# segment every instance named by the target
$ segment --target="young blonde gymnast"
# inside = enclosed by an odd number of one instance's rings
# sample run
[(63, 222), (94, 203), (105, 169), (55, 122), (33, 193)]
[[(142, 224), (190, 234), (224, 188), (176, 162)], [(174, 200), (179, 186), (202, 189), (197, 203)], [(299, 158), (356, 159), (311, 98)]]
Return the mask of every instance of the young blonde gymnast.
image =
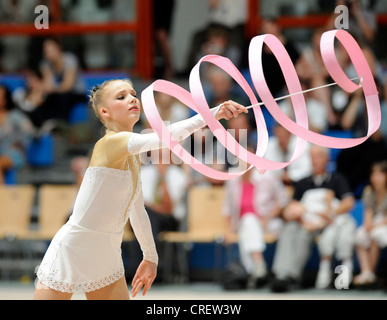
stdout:
[[(135, 297), (142, 288), (144, 296), (149, 290), (156, 276), (158, 258), (148, 216), (144, 207), (140, 176), (140, 162), (139, 153), (163, 147), (156, 133), (140, 134), (133, 133), (133, 127), (140, 117), (141, 105), (132, 84), (129, 80), (110, 80), (94, 88), (90, 96), (90, 103), (98, 117), (106, 128), (106, 134), (96, 143), (87, 169), (74, 205), (74, 210), (68, 222), (60, 229), (52, 240), (37, 272), (37, 282), (34, 299), (71, 299), (74, 292), (83, 291), (88, 299), (129, 299), (129, 293), (124, 274), (124, 268), (121, 255), (121, 245), (124, 228), (128, 219), (143, 251), (143, 259), (138, 268), (132, 282), (131, 296)], [(170, 125), (168, 129), (175, 139), (182, 140), (206, 125), (200, 114)], [(237, 117), (241, 112), (248, 112), (245, 107), (232, 101), (228, 101), (211, 110), (217, 119)]]

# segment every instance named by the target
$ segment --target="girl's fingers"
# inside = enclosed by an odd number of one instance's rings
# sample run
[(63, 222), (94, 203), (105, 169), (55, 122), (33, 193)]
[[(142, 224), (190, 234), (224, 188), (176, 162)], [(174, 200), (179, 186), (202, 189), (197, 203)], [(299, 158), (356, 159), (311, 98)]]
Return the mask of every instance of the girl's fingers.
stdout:
[(233, 116), (233, 117), (237, 117), (239, 114), (237, 108), (232, 105), (229, 105), (229, 110), (232, 112)]
[(152, 284), (154, 279), (150, 278), (148, 280), (144, 281), (143, 281), (139, 278), (138, 278), (132, 282), (135, 283), (131, 286), (133, 286), (132, 292), (132, 296), (135, 297), (141, 289), (142, 288), (143, 288), (143, 292), (142, 295), (145, 296), (145, 295), (151, 287)]
[(138, 277), (136, 274), (132, 281), (131, 285), (133, 286), (131, 287), (134, 287), (139, 278)]
[(248, 109), (244, 106), (240, 104), (234, 102), (233, 106), (239, 111), (241, 112), (248, 113)]
[(139, 291), (140, 291), (144, 284), (140, 281), (139, 280), (133, 288), (132, 291), (132, 296), (135, 297)]
[(233, 116), (233, 117), (237, 117), (241, 112), (248, 113), (248, 109), (242, 105), (233, 101), (230, 100), (230, 101), (225, 102), (224, 105), (225, 110), (228, 110), (232, 112)]
[(151, 287), (153, 280), (151, 279), (149, 279), (146, 283), (143, 290), (143, 296), (145, 296), (147, 292)]
[(224, 107), (224, 111), (226, 116), (227, 121), (228, 120), (233, 117), (234, 117), (232, 112), (226, 107)]

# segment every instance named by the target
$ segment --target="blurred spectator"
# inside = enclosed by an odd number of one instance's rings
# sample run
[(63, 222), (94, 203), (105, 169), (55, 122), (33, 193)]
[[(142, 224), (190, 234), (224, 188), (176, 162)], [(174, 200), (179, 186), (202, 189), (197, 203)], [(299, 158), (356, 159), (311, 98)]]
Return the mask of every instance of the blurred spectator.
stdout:
[[(377, 25), (376, 14), (372, 7), (363, 5), (361, 0), (336, 0), (336, 6), (343, 5), (348, 8), (349, 14), (348, 29), (355, 35), (363, 42), (369, 45), (373, 43), (377, 29)], [(328, 23), (327, 26), (328, 29), (335, 29), (335, 21), (339, 14), (334, 13)]]
[[(384, 73), (381, 67), (379, 62), (376, 58), (373, 50), (362, 41), (354, 35), (352, 34), (355, 40), (358, 44), (361, 50), (374, 77), (379, 81), (384, 82)], [(358, 76), (357, 72), (354, 67), (354, 66), (349, 57), (349, 53), (345, 51), (343, 46), (341, 44), (338, 46), (338, 50), (340, 58), (340, 62), (344, 71), (349, 78), (354, 78)], [(361, 80), (355, 80), (358, 82)]]
[[(335, 196), (333, 192), (329, 192), (324, 195), (328, 204), (326, 211), (328, 214), (327, 226), (323, 230), (318, 240), (318, 246), (320, 257), (320, 263), (316, 281), (315, 287), (319, 289), (326, 289), (331, 285), (332, 277), (332, 259), (335, 254), (336, 260), (341, 262), (341, 264), (347, 268), (348, 281), (351, 283), (353, 270), (353, 259), (355, 244), (356, 221), (355, 220), (349, 211), (343, 211), (339, 208), (340, 202)], [(316, 203), (312, 203), (314, 201), (318, 202), (316, 198), (312, 196), (309, 199), (312, 206), (316, 207)], [(349, 205), (349, 204), (342, 202), (343, 207)]]
[[(227, 126), (227, 130), (235, 139), (242, 147), (246, 148), (251, 141), (256, 141), (255, 136), (256, 138), (256, 130), (252, 129), (250, 124), (249, 119), (247, 114), (241, 114), (238, 118), (234, 118), (229, 120), (226, 124)], [(240, 163), (240, 159), (230, 151), (226, 149), (225, 152), (225, 157), (226, 167), (229, 168), (239, 166), (244, 163)], [(255, 153), (255, 150), (252, 151)]]
[[(269, 48), (266, 44), (263, 48), (262, 59), (263, 70), (267, 84), (274, 98), (278, 97), (283, 94), (285, 87), (285, 79), (276, 58)], [(266, 17), (261, 19), (261, 29), (256, 31), (260, 34), (272, 34), (281, 41), (295, 66), (300, 58), (300, 54), (294, 43), (285, 37), (280, 26), (277, 22), (275, 18)], [(242, 55), (243, 59), (240, 64), (242, 68), (249, 68), (248, 57), (248, 50), (251, 38), (245, 43)]]
[(83, 180), (83, 178), (87, 169), (89, 165), (90, 160), (90, 156), (76, 156), (78, 157), (74, 157), (71, 161), (71, 169), (73, 172), (75, 176), (75, 186), (79, 189)]
[(31, 69), (25, 72), (26, 86), (15, 89), (12, 95), (15, 102), (19, 108), (28, 114), (38, 108), (44, 101), (46, 95), (44, 89), (43, 81), (41, 73), (37, 69), (36, 71)]
[[(274, 134), (271, 138), (270, 136), (267, 150), (264, 157), (273, 161), (282, 162), (286, 162), (290, 160), (295, 149), (296, 139), (298, 139), (278, 123), (274, 128)], [(309, 143), (304, 153), (296, 160), (288, 166), (283, 169), (274, 171), (272, 172), (279, 176), (285, 185), (290, 186), (296, 182), (308, 176), (312, 173), (312, 166), (309, 148)]]
[(234, 84), (233, 79), (226, 72), (219, 68), (215, 66), (211, 66), (208, 70), (205, 80), (206, 80), (206, 93), (208, 97), (209, 104), (212, 108), (228, 100), (232, 100), (237, 102), (243, 105), (247, 105), (247, 98), (243, 97), (237, 90), (238, 88), (236, 84)]
[[(282, 72), (276, 58), (267, 45), (263, 47), (262, 60), (263, 69), (266, 81), (269, 88), (273, 96), (277, 97), (281, 94), (284, 89), (285, 84), (285, 80)], [(271, 34), (278, 38), (284, 46), (292, 61), (295, 66), (298, 61), (300, 54), (295, 45), (283, 35), (282, 30), (275, 18), (263, 18), (261, 24), (261, 30), (262, 34)]]
[[(160, 258), (159, 267), (163, 268), (163, 258), (161, 245), (159, 239), (159, 234), (164, 231), (182, 231), (184, 225), (184, 221), (186, 217), (186, 208), (185, 197), (187, 190), (187, 179), (186, 175), (180, 167), (174, 164), (171, 160), (171, 151), (168, 149), (162, 149), (151, 152), (151, 163), (141, 167), (141, 177), (142, 181), (147, 181), (147, 186), (143, 188), (144, 204), (150, 220), (153, 234)], [(134, 252), (137, 252), (136, 258), (142, 260), (142, 252), (137, 244)]]
[[(348, 180), (351, 188), (355, 193), (355, 197), (360, 197), (364, 186), (368, 184), (370, 168), (373, 162), (380, 161), (387, 158), (387, 149), (381, 128), (367, 140), (361, 144), (352, 148), (344, 149), (341, 151), (337, 159), (337, 171), (341, 172)], [(342, 128), (353, 132), (355, 138), (364, 137), (367, 133), (368, 128), (367, 121), (367, 114), (364, 97), (362, 90), (358, 90), (350, 96), (349, 103), (343, 113), (341, 120)], [(382, 102), (383, 100), (383, 90), (377, 81)], [(382, 114), (386, 115), (386, 109)]]
[(68, 52), (63, 52), (59, 40), (55, 38), (49, 38), (44, 41), (44, 55), (45, 59), (40, 63), (40, 70), (36, 71), (31, 70), (27, 72), (27, 86), (26, 90), (21, 89), (13, 95), (20, 108), (27, 113), (36, 127), (40, 128), (47, 120), (56, 119), (68, 120), (72, 107), (77, 103), (86, 103), (85, 87), (80, 72), (80, 68), (76, 56)]
[(155, 0), (153, 3), (153, 7), (154, 27), (156, 43), (155, 68), (155, 78), (161, 78), (170, 79), (174, 73), (173, 69), (172, 56), (169, 37), (170, 35), (172, 21), (175, 4), (175, 0)]
[[(328, 109), (332, 110), (329, 106), (325, 105), (322, 101), (317, 99), (313, 92), (319, 91), (321, 89), (311, 92), (306, 92), (303, 94), (305, 99), (308, 116), (308, 124), (310, 130), (319, 133), (323, 133), (328, 127)], [(279, 104), (283, 112), (288, 115), (288, 117), (294, 120), (295, 119), (294, 112), (294, 107), (290, 99), (286, 99)], [(304, 79), (306, 80), (301, 80), (301, 84), (302, 90), (306, 90), (311, 88), (311, 81)]]
[(15, 90), (12, 95), (15, 103), (30, 119), (32, 123), (38, 130), (45, 121), (51, 117), (46, 116), (45, 112), (54, 111), (54, 109), (50, 105), (46, 105), (47, 97), (44, 88), (42, 75), (39, 71), (31, 70), (26, 70), (26, 87), (20, 87)]
[[(195, 132), (186, 142), (190, 144), (185, 146), (185, 149), (190, 152), (193, 157), (208, 166), (219, 171), (223, 171), (226, 169), (225, 162), (225, 148), (219, 143), (217, 141), (211, 130), (207, 126)], [(189, 166), (183, 163), (182, 168), (186, 173), (189, 180), (188, 184), (189, 186), (196, 185), (205, 186), (218, 185), (222, 185), (224, 181), (211, 178), (203, 175)]]
[(365, 207), (363, 225), (357, 230), (356, 239), (357, 255), (361, 270), (360, 274), (354, 278), (354, 285), (361, 286), (372, 284), (376, 282), (376, 268), (379, 257), (380, 249), (387, 247), (387, 163), (385, 160), (373, 164), (370, 177), (370, 186), (365, 189), (363, 195), (362, 200)]
[[(275, 276), (271, 288), (275, 292), (282, 292), (291, 289), (291, 284), (298, 284), (301, 280), (302, 273), (310, 254), (312, 242), (315, 238), (326, 226), (328, 221), (334, 216), (349, 212), (352, 208), (354, 204), (354, 199), (345, 179), (343, 176), (337, 173), (327, 173), (326, 168), (329, 158), (329, 153), (328, 149), (314, 145), (310, 148), (313, 170), (312, 175), (299, 181), (295, 186), (293, 199), (284, 210), (283, 217), (286, 222), (278, 240), (274, 258), (272, 270)], [(336, 205), (332, 202), (336, 197), (340, 202)]]
[(9, 170), (21, 168), (26, 162), (25, 155), (26, 149), (33, 135), (33, 126), (25, 115), (14, 106), (9, 89), (4, 86), (0, 86), (0, 184), (4, 183), (4, 174)]
[(185, 73), (189, 73), (193, 67), (202, 56), (208, 54), (215, 54), (228, 57), (238, 67), (240, 63), (241, 52), (239, 48), (241, 48), (244, 42), (244, 27), (247, 15), (247, 0), (238, 1), (230, 0), (208, 0), (208, 6), (210, 14), (210, 20), (204, 28), (196, 32), (193, 37), (192, 42), (187, 61)]
[[(314, 87), (318, 87), (326, 84), (331, 81), (330, 75), (329, 74), (322, 59), (320, 48), (320, 43), (321, 37), (325, 30), (324, 28), (317, 28), (314, 32), (311, 45), (303, 50), (300, 59), (297, 61), (296, 68), (297, 73), (301, 81), (309, 84), (309, 88)], [(311, 98), (313, 98), (323, 104), (326, 109), (328, 123), (331, 125), (336, 125), (337, 120), (332, 108), (331, 97), (331, 88), (322, 88), (310, 93)], [(337, 55), (340, 64), (344, 66), (344, 60), (347, 56), (339, 53)]]
[[(280, 217), (283, 209), (287, 203), (287, 198), (283, 184), (271, 171), (261, 175), (256, 168), (253, 168), (240, 177), (225, 182), (225, 194), (224, 213), (227, 217), (229, 227), (225, 239), (226, 243), (231, 234), (238, 233), (238, 238), (239, 250), (241, 261), (251, 278), (251, 285), (254, 285), (257, 281), (265, 278), (267, 274), (267, 268), (263, 253), (266, 249), (265, 234), (270, 234), (276, 237), (279, 235), (283, 222)], [(250, 147), (247, 149), (254, 153), (254, 148)]]
[(43, 47), (44, 59), (41, 63), (40, 67), (43, 78), (45, 92), (49, 94), (52, 93), (68, 93), (74, 95), (84, 95), (85, 87), (80, 73), (81, 71), (79, 65), (78, 58), (72, 53), (63, 51), (60, 38), (47, 38), (44, 42)]
[[(189, 181), (188, 185), (189, 187), (194, 186), (206, 187), (223, 186), (225, 182), (224, 180), (221, 180), (204, 175), (191, 168), (185, 165), (182, 167), (189, 177)], [(225, 172), (226, 170), (223, 159), (219, 160), (216, 155), (212, 155), (211, 159), (207, 161), (203, 158), (204, 163), (209, 167), (213, 169), (221, 172)]]
[(380, 130), (384, 140), (386, 146), (387, 144), (387, 77), (386, 75), (384, 83), (384, 87), (379, 90), (379, 97), (381, 104), (381, 115), (382, 119), (381, 121)]
[[(221, 27), (212, 27), (207, 30), (206, 35), (204, 41), (201, 45), (196, 52), (192, 62), (188, 68), (190, 68), (186, 71), (190, 71), (194, 66), (203, 56), (210, 55), (219, 55), (230, 59), (232, 63), (238, 67), (240, 64), (241, 54), (241, 50), (237, 47), (230, 43), (230, 38), (228, 30)], [(202, 72), (205, 78), (209, 78), (208, 74), (211, 69), (216, 67), (207, 64)]]
[(248, 4), (246, 0), (241, 0), (236, 3), (235, 1), (231, 0), (208, 0), (209, 7), (210, 11), (210, 25), (215, 25), (222, 26), (230, 31), (231, 43), (235, 45), (235, 46), (239, 46), (243, 44), (244, 34), (244, 26), (246, 21), (247, 15), (247, 6)]
[(165, 93), (157, 92), (155, 94), (155, 98), (156, 104), (160, 113), (161, 118), (169, 124), (189, 118), (190, 109), (184, 105), (175, 98)]

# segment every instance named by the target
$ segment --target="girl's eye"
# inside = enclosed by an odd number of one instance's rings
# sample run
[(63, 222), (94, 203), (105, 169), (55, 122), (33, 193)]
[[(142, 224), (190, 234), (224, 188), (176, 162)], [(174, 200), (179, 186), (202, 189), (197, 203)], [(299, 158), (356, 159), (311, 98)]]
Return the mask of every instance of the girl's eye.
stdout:
[(121, 100), (125, 99), (124, 98), (124, 96), (120, 96), (116, 99)]

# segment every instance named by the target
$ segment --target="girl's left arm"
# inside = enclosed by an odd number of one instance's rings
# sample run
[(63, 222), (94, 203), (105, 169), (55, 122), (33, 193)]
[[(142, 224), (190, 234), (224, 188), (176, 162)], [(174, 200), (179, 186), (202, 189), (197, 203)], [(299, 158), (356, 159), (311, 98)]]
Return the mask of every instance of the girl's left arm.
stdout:
[(129, 216), (130, 222), (134, 233), (140, 245), (141, 249), (143, 253), (143, 259), (155, 263), (157, 266), (158, 262), (158, 256), (152, 232), (150, 221), (147, 213), (145, 209), (143, 196), (141, 191), (134, 204), (134, 206)]

